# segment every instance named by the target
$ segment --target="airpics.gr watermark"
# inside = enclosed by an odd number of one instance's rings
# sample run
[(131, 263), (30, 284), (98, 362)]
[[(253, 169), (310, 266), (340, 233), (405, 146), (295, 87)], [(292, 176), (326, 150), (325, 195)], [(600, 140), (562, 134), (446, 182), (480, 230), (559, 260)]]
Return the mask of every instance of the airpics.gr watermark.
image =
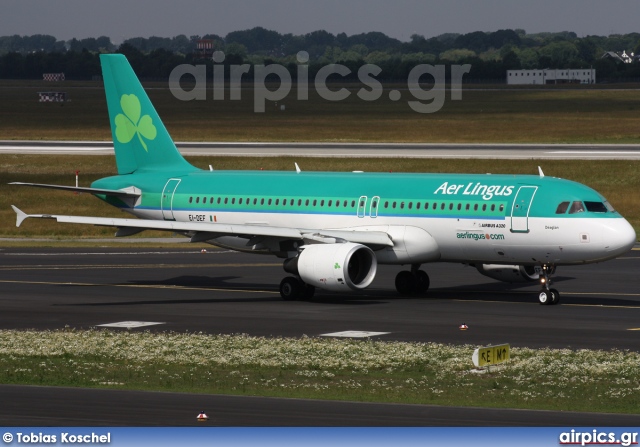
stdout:
[[(446, 70), (444, 65), (418, 64), (410, 71), (407, 81), (407, 90), (412, 97), (407, 103), (411, 109), (419, 113), (435, 113), (443, 107), (446, 94)], [(264, 113), (266, 101), (283, 101), (291, 92), (293, 84), (291, 74), (287, 68), (279, 64), (254, 65), (253, 78), (254, 112)], [(173, 69), (169, 78), (169, 87), (174, 97), (182, 101), (207, 100), (207, 65), (180, 64)], [(313, 81), (313, 87), (319, 96), (328, 101), (341, 101), (346, 99), (353, 93), (344, 87), (332, 91), (327, 85), (327, 80), (331, 75), (347, 76), (352, 73), (351, 69), (341, 64), (329, 64), (319, 69)], [(372, 64), (364, 64), (357, 71), (358, 81), (364, 86), (355, 93), (363, 101), (375, 101), (380, 99), (384, 93), (383, 85), (376, 77), (383, 71), (379, 66)], [(309, 100), (309, 53), (300, 50), (297, 54), (297, 70), (296, 99), (300, 101)], [(224, 55), (223, 51), (215, 51), (213, 55), (213, 100), (222, 101), (226, 99)], [(229, 65), (228, 81), (230, 100), (241, 100), (242, 88), (242, 77), (251, 71), (251, 64)], [(450, 100), (462, 100), (462, 77), (472, 69), (470, 64), (450, 66)], [(187, 74), (195, 78), (195, 87), (189, 90), (183, 89), (180, 84), (181, 78)], [(433, 78), (433, 86), (429, 89), (423, 89), (419, 83), (423, 75)], [(388, 92), (388, 96), (391, 101), (399, 101), (402, 97), (402, 90), (395, 89)], [(280, 82), (278, 87), (272, 90), (267, 87), (267, 78), (273, 79), (278, 78)]]

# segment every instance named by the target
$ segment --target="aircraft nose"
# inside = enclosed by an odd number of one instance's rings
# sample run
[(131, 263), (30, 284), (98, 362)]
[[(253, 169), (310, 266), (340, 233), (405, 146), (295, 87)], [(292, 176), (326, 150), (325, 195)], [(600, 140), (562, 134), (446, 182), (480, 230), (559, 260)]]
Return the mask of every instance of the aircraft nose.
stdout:
[(625, 253), (633, 247), (637, 240), (635, 231), (631, 225), (624, 219), (616, 219), (606, 224), (605, 235), (604, 239), (605, 243), (605, 250), (610, 253), (621, 254)]

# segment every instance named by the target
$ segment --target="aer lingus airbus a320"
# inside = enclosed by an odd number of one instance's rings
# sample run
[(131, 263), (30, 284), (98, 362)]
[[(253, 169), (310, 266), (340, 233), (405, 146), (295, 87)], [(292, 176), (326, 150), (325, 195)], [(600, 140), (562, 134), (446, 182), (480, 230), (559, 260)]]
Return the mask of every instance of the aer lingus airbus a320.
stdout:
[(537, 299), (544, 304), (557, 304), (560, 292), (550, 287), (549, 277), (557, 266), (594, 263), (612, 259), (628, 251), (637, 239), (633, 228), (596, 190), (572, 181), (538, 175), (490, 175), (329, 172), (204, 171), (194, 167), (181, 156), (124, 55), (100, 55), (118, 175), (94, 181), (90, 188), (32, 184), (27, 185), (87, 192), (138, 218), (108, 218), (24, 213), (15, 207), (18, 227), (28, 217), (55, 219), (59, 222), (117, 227), (116, 237), (132, 235), (147, 229), (162, 230), (184, 234), (193, 242), (203, 242), (240, 251), (271, 254), (284, 259), (284, 270), (292, 275), (284, 278), (279, 287), (283, 299), (310, 298), (317, 288), (341, 293), (364, 289), (374, 280), (378, 264), (408, 265), (411, 269), (399, 272), (394, 283), (400, 294), (425, 293), (431, 281), (421, 265), (433, 262), (453, 262), (474, 265), (481, 274), (507, 282), (539, 281), (542, 287)]

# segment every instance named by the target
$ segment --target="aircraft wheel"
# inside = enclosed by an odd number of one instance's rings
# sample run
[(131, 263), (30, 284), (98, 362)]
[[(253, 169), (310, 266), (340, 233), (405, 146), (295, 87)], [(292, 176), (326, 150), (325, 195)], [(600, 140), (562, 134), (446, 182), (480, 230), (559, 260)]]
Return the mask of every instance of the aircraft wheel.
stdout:
[(309, 299), (313, 298), (316, 289), (314, 286), (307, 284), (303, 284), (301, 290), (301, 295), (302, 299), (309, 300)]
[(555, 305), (559, 303), (560, 295), (559, 291), (556, 289), (552, 289), (554, 288), (550, 289), (551, 295), (551, 305)]
[(417, 281), (414, 275), (409, 271), (402, 271), (397, 274), (395, 281), (396, 290), (402, 295), (408, 295), (412, 293), (416, 290)]
[(423, 294), (427, 292), (429, 288), (430, 284), (430, 279), (427, 273), (423, 270), (418, 270), (416, 274), (416, 291)]
[(551, 304), (552, 298), (552, 294), (550, 290), (546, 289), (542, 289), (540, 292), (538, 297), (540, 304), (547, 305)]
[(282, 298), (287, 301), (292, 301), (297, 299), (301, 294), (302, 284), (301, 286), (301, 281), (294, 277), (285, 277), (280, 284), (280, 293)]

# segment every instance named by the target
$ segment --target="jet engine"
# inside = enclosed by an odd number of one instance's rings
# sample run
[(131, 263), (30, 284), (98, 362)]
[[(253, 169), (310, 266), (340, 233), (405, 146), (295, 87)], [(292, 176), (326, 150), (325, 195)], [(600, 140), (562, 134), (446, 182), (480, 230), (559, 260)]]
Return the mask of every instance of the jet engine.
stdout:
[(305, 245), (298, 257), (287, 259), (284, 264), (285, 271), (298, 275), (305, 283), (325, 290), (336, 291), (346, 291), (363, 289), (370, 285), (377, 273), (377, 260), (373, 251), (364, 245), (346, 242), (348, 243), (320, 244)]
[(477, 264), (476, 267), (479, 272), (483, 275), (500, 281), (512, 283), (522, 283), (538, 281), (541, 276), (535, 266), (508, 265), (490, 264)]

